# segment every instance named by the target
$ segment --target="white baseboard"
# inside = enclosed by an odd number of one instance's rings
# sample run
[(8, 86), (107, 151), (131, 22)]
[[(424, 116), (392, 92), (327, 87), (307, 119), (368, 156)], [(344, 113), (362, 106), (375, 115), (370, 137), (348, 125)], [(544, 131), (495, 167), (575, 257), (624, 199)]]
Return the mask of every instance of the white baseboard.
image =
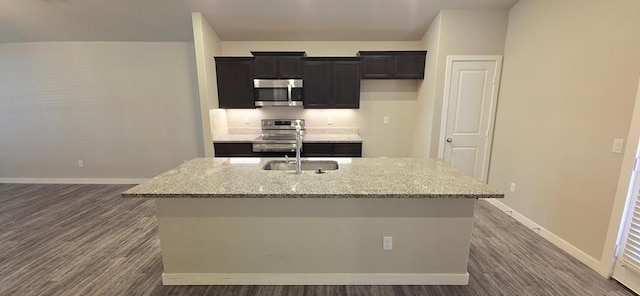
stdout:
[(497, 208), (505, 212), (517, 221), (524, 225), (550, 242), (592, 269), (598, 272), (601, 268), (600, 261), (595, 259), (569, 243), (548, 230), (542, 227), (498, 200), (494, 199), (483, 199)]
[(150, 179), (137, 179), (115, 178), (0, 178), (0, 183), (9, 183), (32, 184), (139, 184)]
[(163, 285), (467, 285), (469, 282), (469, 274), (466, 272), (462, 274), (397, 274), (369, 273), (321, 274), (269, 274), (238, 274), (202, 273), (163, 273), (162, 278)]

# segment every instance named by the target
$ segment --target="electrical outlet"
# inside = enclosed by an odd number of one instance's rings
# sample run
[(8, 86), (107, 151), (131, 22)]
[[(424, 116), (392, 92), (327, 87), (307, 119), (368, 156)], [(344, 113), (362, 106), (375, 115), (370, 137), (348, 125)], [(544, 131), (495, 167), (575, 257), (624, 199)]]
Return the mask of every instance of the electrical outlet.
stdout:
[(383, 122), (384, 124), (388, 124), (389, 122), (389, 116), (384, 116), (383, 118)]
[(79, 168), (83, 168), (84, 167), (84, 163), (83, 160), (77, 160), (77, 164)]
[(621, 154), (622, 152), (624, 141), (624, 140), (619, 138), (615, 138), (613, 142), (612, 151), (612, 152), (616, 153)]
[(515, 192), (516, 188), (516, 184), (512, 182), (510, 184), (510, 190), (511, 192)]
[(383, 250), (392, 250), (393, 245), (392, 238), (391, 236), (386, 236), (384, 237), (383, 238)]
[(244, 119), (244, 123), (245, 125), (249, 125), (251, 122), (251, 120), (249, 116), (245, 116)]
[(332, 117), (328, 117), (327, 119), (327, 123), (328, 125), (332, 125), (333, 124), (333, 120)]

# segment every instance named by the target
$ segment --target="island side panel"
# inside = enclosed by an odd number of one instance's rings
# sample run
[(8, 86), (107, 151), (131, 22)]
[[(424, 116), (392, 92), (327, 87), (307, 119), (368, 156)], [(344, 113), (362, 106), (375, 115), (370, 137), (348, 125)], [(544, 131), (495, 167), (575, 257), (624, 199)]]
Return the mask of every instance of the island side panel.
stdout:
[[(466, 284), (468, 280), (467, 268), (475, 199), (386, 199), (382, 198), (362, 199), (327, 198), (319, 199), (227, 199), (223, 198), (181, 199), (156, 199), (164, 272), (163, 279), (166, 284), (366, 284), (367, 275), (378, 275), (376, 282), (380, 284)], [(393, 236), (393, 251), (382, 251), (382, 236)], [(394, 275), (405, 275), (416, 278), (415, 282), (396, 282)], [(273, 277), (259, 277), (266, 274)]]

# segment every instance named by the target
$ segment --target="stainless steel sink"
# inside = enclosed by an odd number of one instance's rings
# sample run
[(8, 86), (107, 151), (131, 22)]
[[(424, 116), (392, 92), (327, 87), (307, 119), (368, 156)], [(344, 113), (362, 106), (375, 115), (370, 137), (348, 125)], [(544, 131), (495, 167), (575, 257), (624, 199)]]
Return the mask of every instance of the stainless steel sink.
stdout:
[[(319, 168), (323, 171), (336, 170), (339, 168), (337, 161), (329, 160), (301, 160), (302, 171), (318, 171)], [(295, 164), (289, 164), (284, 160), (270, 160), (263, 166), (262, 170), (276, 170), (280, 171), (291, 170), (295, 170)]]

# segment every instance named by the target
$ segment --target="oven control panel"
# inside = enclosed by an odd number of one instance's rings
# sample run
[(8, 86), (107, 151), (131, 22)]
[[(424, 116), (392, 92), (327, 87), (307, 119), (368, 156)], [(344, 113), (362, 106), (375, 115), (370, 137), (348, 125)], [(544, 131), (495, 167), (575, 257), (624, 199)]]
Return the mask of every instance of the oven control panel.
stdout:
[(276, 129), (291, 130), (295, 130), (298, 125), (301, 129), (305, 129), (305, 119), (262, 119), (261, 121), (262, 125), (262, 129)]

